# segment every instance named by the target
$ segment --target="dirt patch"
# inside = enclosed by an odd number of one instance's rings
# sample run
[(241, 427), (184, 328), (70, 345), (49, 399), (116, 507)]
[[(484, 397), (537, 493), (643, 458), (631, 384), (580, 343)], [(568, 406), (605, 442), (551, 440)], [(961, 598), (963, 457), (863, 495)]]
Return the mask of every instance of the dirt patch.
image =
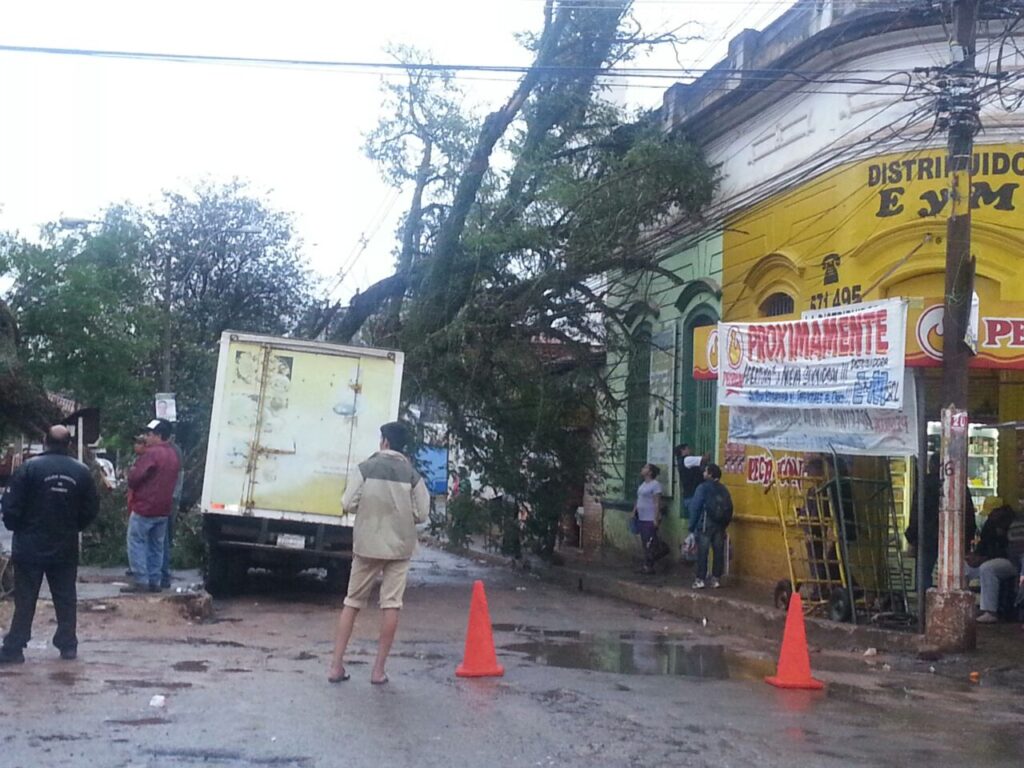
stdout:
[(67, 686), (73, 686), (80, 680), (79, 676), (67, 671), (53, 672), (49, 675), (49, 679), (59, 684)]

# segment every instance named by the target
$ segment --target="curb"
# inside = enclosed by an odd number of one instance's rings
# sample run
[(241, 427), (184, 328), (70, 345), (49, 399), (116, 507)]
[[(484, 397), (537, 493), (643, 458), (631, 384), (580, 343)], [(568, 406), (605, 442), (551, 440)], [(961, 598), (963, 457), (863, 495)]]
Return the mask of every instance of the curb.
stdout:
[[(649, 586), (568, 566), (545, 566), (531, 569), (539, 578), (567, 589), (615, 599), (663, 611), (681, 617), (699, 621), (705, 620), (717, 628), (755, 639), (777, 642), (782, 636), (786, 615), (785, 611), (734, 599), (718, 594), (713, 595), (677, 587)], [(843, 650), (874, 648), (880, 652), (917, 653), (925, 639), (918, 634), (836, 622), (814, 617), (806, 617), (806, 630), (808, 641), (824, 648)], [(452, 549), (435, 540), (427, 540), (428, 545), (445, 549), (455, 554), (497, 566), (523, 569), (514, 559), (464, 548)]]

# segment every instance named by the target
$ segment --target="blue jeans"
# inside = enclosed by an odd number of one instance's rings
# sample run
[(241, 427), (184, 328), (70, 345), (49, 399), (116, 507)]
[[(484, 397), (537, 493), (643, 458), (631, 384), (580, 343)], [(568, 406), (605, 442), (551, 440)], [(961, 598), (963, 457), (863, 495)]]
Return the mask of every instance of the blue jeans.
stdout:
[(164, 544), (166, 536), (168, 517), (144, 517), (133, 512), (130, 516), (128, 530), (128, 551), (130, 567), (137, 584), (157, 586), (160, 584), (164, 553)]
[(657, 527), (653, 521), (641, 521), (638, 521), (638, 529), (643, 549), (644, 557), (644, 564), (645, 568), (653, 568), (654, 563), (650, 556), (650, 545), (651, 541), (657, 533)]
[[(160, 582), (161, 586), (169, 588), (171, 584), (170, 558), (173, 545), (173, 539), (175, 523), (175, 511), (173, 511), (167, 518), (167, 526), (164, 541)], [(172, 509), (177, 509), (175, 505)]]
[[(695, 573), (696, 578), (705, 579), (709, 577), (719, 578), (724, 574), (725, 558), (725, 530), (716, 526), (709, 526), (704, 530), (699, 530), (696, 535), (698, 548), (698, 556), (697, 569)], [(711, 566), (711, 573), (708, 572), (709, 553), (714, 557)]]

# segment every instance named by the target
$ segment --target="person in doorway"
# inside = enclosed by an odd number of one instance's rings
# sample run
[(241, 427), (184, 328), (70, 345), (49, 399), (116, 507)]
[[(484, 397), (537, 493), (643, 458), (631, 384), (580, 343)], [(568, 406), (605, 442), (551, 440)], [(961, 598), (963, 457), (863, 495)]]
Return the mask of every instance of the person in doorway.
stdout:
[[(714, 463), (707, 465), (704, 472), (705, 479), (697, 489), (690, 505), (689, 531), (697, 537), (698, 555), (693, 589), (703, 589), (706, 585), (716, 589), (720, 586), (725, 564), (725, 534), (733, 513), (732, 499), (728, 490), (721, 482), (721, 469)], [(713, 559), (709, 573), (709, 553)]]
[(181, 449), (172, 435), (169, 443), (178, 458), (179, 468), (172, 496), (171, 510), (167, 520), (167, 529), (164, 541), (160, 585), (161, 589), (170, 589), (172, 582), (172, 578), (170, 565), (176, 519), (181, 500), (184, 478), (184, 459)]
[(640, 472), (642, 481), (637, 490), (636, 500), (633, 510), (633, 514), (637, 522), (637, 530), (643, 547), (644, 559), (641, 573), (649, 575), (654, 573), (654, 564), (652, 543), (657, 534), (661, 519), (661, 501), (664, 490), (657, 478), (660, 473), (660, 467), (650, 464), (644, 464)]
[(976, 578), (980, 581), (980, 612), (976, 620), (983, 624), (997, 623), (998, 619), (999, 595), (1002, 581), (1017, 577), (1020, 570), (1020, 563), (1011, 562), (1009, 551), (1009, 529), (1014, 522), (1015, 516), (1013, 509), (1005, 505), (992, 511), (982, 528), (978, 545), (966, 558), (965, 577), (968, 582)]
[(355, 515), (352, 565), (347, 595), (338, 621), (335, 645), (328, 677), (329, 682), (335, 683), (350, 679), (344, 664), (344, 658), (358, 612), (366, 606), (377, 574), (384, 573), (378, 601), (382, 614), (377, 655), (369, 681), (377, 686), (388, 682), (385, 666), (397, 629), (411, 557), (416, 545), (416, 525), (427, 521), (429, 514), (429, 495), (426, 485), (403, 452), (411, 439), (407, 427), (398, 421), (381, 426), (380, 450), (356, 467), (348, 479), (342, 500), (343, 511)]
[(686, 443), (681, 443), (675, 447), (674, 452), (677, 473), (679, 478), (681, 503), (680, 516), (686, 518), (688, 514), (688, 506), (697, 488), (703, 480), (703, 466), (708, 462), (708, 456), (694, 456), (690, 446)]
[(172, 508), (174, 489), (177, 483), (180, 466), (178, 455), (169, 442), (172, 430), (171, 423), (156, 418), (147, 424), (145, 435), (146, 448), (130, 471), (128, 477), (128, 486), (132, 493), (132, 505), (130, 509), (128, 537), (128, 551), (130, 567), (135, 583), (121, 589), (124, 593), (159, 592), (168, 519)]
[(77, 570), (79, 554), (78, 534), (94, 520), (98, 513), (99, 503), (96, 486), (88, 467), (68, 455), (71, 439), (71, 432), (65, 426), (54, 426), (45, 434), (44, 453), (25, 462), (13, 475), (0, 507), (5, 526), (13, 532), (12, 557), (14, 564), (14, 615), (0, 651), (0, 663), (24, 663), (23, 650), (29, 640), (42, 580), (45, 575), (52, 598), (58, 626), (52, 640), (64, 661), (77, 659)]

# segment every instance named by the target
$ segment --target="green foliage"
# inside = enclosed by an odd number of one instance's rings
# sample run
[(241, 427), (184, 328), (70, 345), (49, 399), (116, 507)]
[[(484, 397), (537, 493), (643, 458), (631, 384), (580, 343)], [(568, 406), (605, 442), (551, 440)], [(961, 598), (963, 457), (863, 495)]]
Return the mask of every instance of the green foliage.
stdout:
[(72, 394), (83, 402), (101, 408), (109, 435), (119, 435), (138, 427), (143, 412), (141, 406), (154, 392), (151, 361), (158, 343), (157, 312), (150, 299), (152, 284), (140, 247), (145, 233), (124, 208), (110, 210), (101, 231), (92, 236), (59, 233), (53, 226), (46, 230), (41, 244), (9, 240), (0, 254), (0, 273), (11, 273), (15, 280), (8, 301), (19, 322), (22, 351), (29, 370), (48, 390)]
[[(524, 38), (537, 59), (505, 106), (480, 121), (453, 121), (451, 84), (442, 74), (418, 72), (402, 90), (392, 84), (386, 89), (394, 110), (370, 136), (367, 146), (389, 180), (417, 180), (403, 231), (397, 275), (366, 291), (336, 326), (342, 341), (360, 326), (366, 338), (405, 350), (405, 400), (438, 404), (468, 467), (504, 496), (489, 515), (509, 552), (524, 546), (549, 554), (555, 546), (560, 518), (579, 504), (585, 479), (596, 467), (596, 433), (602, 429), (600, 398), (611, 395), (604, 378), (608, 324), (623, 322), (622, 302), (602, 287), (612, 273), (656, 274), (668, 240), (660, 228), (697, 216), (714, 193), (714, 174), (696, 146), (683, 137), (664, 133), (655, 114), (630, 115), (602, 100), (596, 72), (663, 38), (645, 36), (627, 19), (628, 1), (585, 7), (562, 3), (547, 8), (543, 33)], [(448, 514), (455, 539), (470, 535), (477, 517), (460, 497), (457, 515)], [(437, 154), (434, 135), (445, 135), (447, 151)]]
[[(128, 515), (125, 489), (123, 487), (102, 494), (100, 502), (100, 511), (96, 520), (83, 534), (83, 543), (81, 557), (83, 564), (105, 567), (124, 566), (128, 565), (126, 544)], [(172, 569), (196, 569), (201, 567), (204, 555), (200, 516), (195, 513), (185, 513), (179, 512), (176, 517), (171, 559)]]
[[(293, 333), (309, 310), (314, 282), (301, 258), (289, 215), (270, 209), (237, 180), (224, 184), (201, 184), (187, 192), (166, 192), (159, 203), (148, 207), (112, 206), (93, 228), (69, 232), (50, 224), (38, 243), (7, 236), (0, 239), (0, 273), (14, 280), (7, 300), (20, 329), (20, 352), (30, 374), (48, 388), (100, 409), (104, 446), (113, 453), (130, 451), (131, 438), (153, 414), (153, 394), (163, 390), (164, 334), (169, 319), (170, 390), (178, 395), (178, 441), (185, 455), (184, 503), (193, 504), (200, 493), (220, 334), (227, 329), (282, 335)], [(124, 557), (123, 498), (116, 494), (104, 500), (102, 517), (89, 537), (86, 557), (95, 563), (120, 563)], [(186, 522), (176, 556), (184, 564), (197, 562), (193, 524)], [(0, 430), (5, 421), (0, 407)]]
[(170, 318), (170, 389), (177, 394), (181, 444), (186, 454), (186, 503), (198, 498), (214, 384), (217, 346), (221, 333), (227, 329), (285, 335), (296, 329), (311, 303), (313, 281), (300, 256), (289, 216), (270, 209), (237, 180), (223, 185), (202, 184), (187, 193), (167, 192), (159, 203), (144, 209), (127, 205), (111, 207), (95, 228), (70, 233), (49, 225), (39, 244), (9, 237), (0, 242), (0, 272), (14, 278), (8, 301), (20, 324), (22, 354), (29, 369), (47, 388), (101, 409), (106, 448), (128, 450), (131, 438), (153, 414), (153, 393), (162, 390), (163, 333)]
[(448, 523), (446, 533), (448, 540), (449, 546), (459, 549), (467, 546), (473, 537), (486, 532), (488, 520), (486, 513), (481, 505), (468, 493), (461, 493), (455, 497), (448, 503), (447, 510)]
[(101, 495), (99, 516), (83, 533), (81, 559), (83, 564), (106, 567), (127, 565), (127, 546), (126, 542), (128, 513), (125, 489), (121, 488)]
[(171, 555), (171, 568), (177, 570), (200, 569), (204, 565), (206, 549), (202, 533), (202, 518), (197, 509), (193, 508), (187, 512), (179, 512), (176, 517), (174, 534)]

